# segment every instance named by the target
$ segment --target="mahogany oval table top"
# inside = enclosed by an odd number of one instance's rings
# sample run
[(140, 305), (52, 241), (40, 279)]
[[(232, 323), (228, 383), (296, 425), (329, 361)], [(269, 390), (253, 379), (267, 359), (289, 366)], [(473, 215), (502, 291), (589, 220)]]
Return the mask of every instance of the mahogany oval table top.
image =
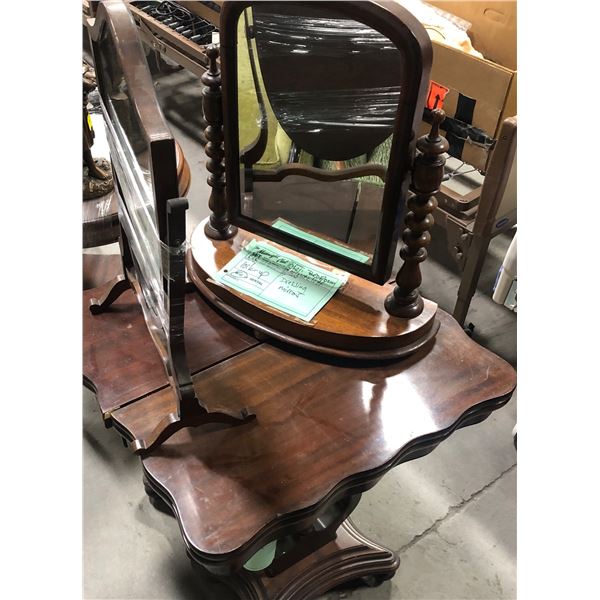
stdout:
[[(241, 567), (261, 546), (281, 536), (300, 531), (331, 503), (370, 488), (393, 466), (428, 453), (458, 427), (478, 422), (508, 401), (516, 383), (516, 373), (509, 364), (472, 341), (453, 318), (439, 309), (440, 329), (434, 340), (405, 359), (378, 363), (351, 362), (294, 351), (263, 342), (196, 374), (193, 379), (197, 396), (214, 408), (241, 409), (244, 405), (257, 414), (256, 421), (235, 427), (207, 426), (179, 431), (142, 461), (147, 483), (174, 509), (190, 556), (214, 572)], [(175, 409), (175, 398), (170, 388), (165, 387), (112, 413), (113, 425), (126, 437), (144, 437), (163, 416)], [(200, 340), (207, 353), (211, 352), (210, 340)]]
[(272, 338), (309, 350), (351, 359), (391, 359), (411, 354), (435, 335), (440, 324), (435, 321), (437, 304), (425, 298), (423, 313), (412, 319), (397, 318), (388, 314), (384, 308), (385, 299), (393, 289), (388, 285), (379, 285), (349, 273), (347, 281), (308, 323), (227, 286), (216, 283), (214, 276), (252, 240), (263, 242), (329, 271), (327, 264), (240, 228), (232, 238), (221, 240), (209, 239), (204, 232), (207, 219), (196, 227), (191, 237), (191, 248), (186, 257), (186, 267), (189, 278), (208, 301), (233, 318)]

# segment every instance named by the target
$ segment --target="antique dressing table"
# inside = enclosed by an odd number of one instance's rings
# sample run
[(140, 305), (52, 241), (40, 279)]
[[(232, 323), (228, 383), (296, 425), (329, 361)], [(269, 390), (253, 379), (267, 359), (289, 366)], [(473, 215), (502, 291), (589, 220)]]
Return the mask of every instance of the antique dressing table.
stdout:
[[(123, 274), (116, 281), (83, 293), (83, 382), (96, 393), (103, 418), (140, 457), (145, 489), (150, 496), (169, 507), (177, 519), (189, 559), (209, 577), (226, 584), (237, 597), (252, 599), (314, 598), (332, 588), (349, 583), (375, 585), (393, 576), (400, 564), (397, 554), (360, 534), (349, 519), (363, 492), (373, 487), (391, 468), (429, 453), (458, 428), (478, 423), (509, 401), (517, 381), (513, 367), (472, 341), (453, 318), (419, 294), (419, 263), (425, 260), (435, 193), (442, 175), (444, 140), (437, 131), (443, 113), (435, 114), (431, 133), (415, 142), (412, 125), (420, 115), (430, 53), (419, 24), (399, 6), (383, 3), (287, 3), (282, 13), (276, 3), (224, 3), (221, 13), (221, 51), (226, 111), (225, 130), (221, 133), (221, 78), (216, 45), (208, 49), (209, 69), (203, 77), (211, 211), (210, 219), (194, 232), (189, 247), (185, 241), (185, 199), (177, 198), (174, 143), (157, 105), (131, 17), (123, 2), (100, 3), (92, 36), (105, 115), (111, 124), (111, 152), (119, 198)], [(279, 112), (279, 122), (297, 150), (318, 157), (320, 166), (306, 169), (295, 160), (266, 170), (261, 164), (274, 120), (258, 118), (254, 147), (238, 145), (236, 59), (237, 50), (255, 53), (249, 81), (258, 97), (254, 108), (264, 115), (269, 101), (260, 61), (270, 60), (251, 39), (277, 31), (283, 15), (289, 26), (297, 19), (320, 29), (323, 52), (335, 59), (327, 36), (341, 24), (360, 45), (367, 39), (402, 67), (401, 93), (389, 82), (381, 113), (367, 111), (368, 96), (352, 100), (365, 152), (386, 144), (388, 161), (357, 170), (347, 163), (358, 147), (356, 132), (329, 114), (329, 122), (346, 134), (346, 156), (333, 154), (306, 130), (294, 131)], [(261, 242), (267, 256), (293, 268), (286, 277), (307, 273), (319, 283), (338, 277), (343, 284), (312, 318), (295, 317), (287, 304), (276, 308), (218, 280), (229, 261), (247, 252), (250, 241)], [(380, 215), (361, 233), (341, 239), (317, 218), (309, 228), (301, 216), (322, 208), (303, 204), (304, 178), (353, 197), (351, 222), (362, 209), (373, 219), (372, 188), (364, 177), (378, 177)], [(280, 193), (259, 192), (281, 184), (291, 171), (294, 178), (285, 188), (298, 201), (285, 216), (300, 215), (300, 221), (286, 221), (287, 232), (259, 211)], [(405, 220), (402, 270), (389, 281), (400, 218)], [(369, 43), (365, 54), (357, 51), (354, 66), (368, 78)], [(223, 174), (223, 134), (226, 141), (227, 191)], [(331, 90), (344, 90), (344, 77), (331, 81)], [(365, 79), (364, 91), (385, 83)]]
[[(349, 514), (363, 491), (370, 489), (392, 467), (430, 452), (459, 427), (479, 422), (509, 401), (517, 376), (510, 365), (474, 343), (451, 317), (443, 313), (435, 342), (408, 358), (378, 366), (350, 366), (292, 352), (256, 339), (215, 312), (197, 293), (189, 293), (186, 306), (198, 338), (187, 340), (197, 393), (215, 398), (226, 407), (252, 406), (259, 424), (227, 429), (183, 429), (141, 462), (147, 492), (164, 500), (174, 511), (192, 562), (217, 574), (236, 572), (220, 578), (245, 598), (311, 598), (341, 583), (366, 577), (365, 583), (376, 583), (394, 575), (400, 563), (392, 552), (361, 536), (348, 520), (330, 523), (338, 536), (316, 550), (326, 535), (311, 540), (310, 523), (332, 511), (339, 519)], [(130, 291), (114, 304), (114, 311), (93, 317), (88, 310), (89, 299), (101, 290), (84, 292), (84, 374), (93, 383), (106, 424), (128, 438), (144, 436), (162, 416), (171, 411), (175, 402), (145, 327), (142, 312)], [(239, 567), (269, 541), (305, 532), (307, 556), (275, 575), (253, 573)]]

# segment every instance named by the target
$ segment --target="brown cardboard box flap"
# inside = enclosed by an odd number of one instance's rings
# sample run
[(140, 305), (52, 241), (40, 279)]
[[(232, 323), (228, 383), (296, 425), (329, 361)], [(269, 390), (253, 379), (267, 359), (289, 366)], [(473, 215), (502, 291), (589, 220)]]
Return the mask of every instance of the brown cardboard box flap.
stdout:
[[(475, 49), (483, 53), (484, 59), (465, 53), (460, 50), (434, 41), (431, 80), (449, 89), (442, 106), (449, 118), (458, 118), (456, 111), (461, 95), (474, 101), (473, 116), (470, 124), (483, 131), (491, 138), (496, 138), (504, 118), (516, 115), (516, 2), (486, 1), (433, 1), (429, 3), (472, 23), (469, 33)], [(465, 140), (461, 155), (456, 157), (484, 171), (490, 153), (487, 149)], [(424, 123), (419, 134), (425, 133), (430, 127)]]
[(482, 53), (485, 59), (515, 71), (517, 67), (517, 48), (516, 37), (517, 15), (517, 1), (445, 1), (433, 0), (427, 3), (453, 14), (471, 23), (471, 27), (468, 32), (475, 49)]

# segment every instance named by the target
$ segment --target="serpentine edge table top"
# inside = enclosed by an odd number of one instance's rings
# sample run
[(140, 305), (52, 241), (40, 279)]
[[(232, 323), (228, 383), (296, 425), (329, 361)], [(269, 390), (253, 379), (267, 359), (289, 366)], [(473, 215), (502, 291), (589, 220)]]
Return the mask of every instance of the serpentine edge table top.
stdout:
[[(359, 363), (324, 358), (266, 343), (253, 342), (240, 330), (236, 348), (214, 365), (214, 346), (224, 342), (211, 336), (210, 327), (231, 339), (230, 324), (208, 307), (195, 293), (189, 293), (188, 302), (208, 318), (194, 339), (204, 356), (213, 356), (212, 365), (193, 376), (196, 394), (212, 408), (241, 409), (244, 405), (256, 413), (257, 421), (234, 427), (212, 425), (179, 431), (142, 461), (146, 480), (173, 509), (191, 557), (212, 570), (238, 568), (267, 542), (303, 529), (326, 507), (343, 497), (370, 489), (392, 466), (428, 453), (458, 427), (478, 422), (508, 401), (516, 383), (516, 371), (506, 362), (472, 341), (452, 317), (438, 309), (441, 327), (435, 339), (406, 359), (377, 363)], [(140, 343), (146, 327), (133, 297), (125, 294), (114, 309), (101, 316), (102, 326), (94, 330), (94, 340), (84, 342), (84, 376), (94, 384), (100, 397), (106, 385), (113, 394), (122, 392), (126, 386), (110, 386), (110, 377), (102, 371), (102, 365), (114, 364), (114, 354), (122, 361), (129, 355), (157, 354), (148, 335), (146, 344)], [(110, 415), (119, 432), (141, 438), (164, 416), (175, 409), (175, 396), (169, 387), (156, 385), (156, 365), (147, 373), (157, 390), (125, 405), (104, 394), (104, 402), (118, 407)], [(122, 313), (137, 314), (141, 317), (124, 326)], [(87, 370), (93, 361), (96, 375), (102, 374), (102, 386)]]

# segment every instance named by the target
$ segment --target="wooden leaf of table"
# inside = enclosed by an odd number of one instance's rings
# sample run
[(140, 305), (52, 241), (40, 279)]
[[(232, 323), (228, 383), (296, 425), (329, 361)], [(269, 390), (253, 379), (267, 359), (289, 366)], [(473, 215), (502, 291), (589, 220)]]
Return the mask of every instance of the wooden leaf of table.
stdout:
[[(112, 411), (168, 385), (167, 375), (159, 354), (147, 330), (141, 309), (132, 291), (126, 291), (104, 314), (92, 315), (88, 310), (90, 298), (102, 296), (104, 289), (97, 288), (83, 293), (83, 373), (87, 385), (96, 391), (99, 405), (105, 418), (109, 418)], [(185, 334), (187, 357), (192, 374), (256, 344), (255, 339), (227, 322), (203, 301), (198, 294), (187, 294), (185, 309)]]

